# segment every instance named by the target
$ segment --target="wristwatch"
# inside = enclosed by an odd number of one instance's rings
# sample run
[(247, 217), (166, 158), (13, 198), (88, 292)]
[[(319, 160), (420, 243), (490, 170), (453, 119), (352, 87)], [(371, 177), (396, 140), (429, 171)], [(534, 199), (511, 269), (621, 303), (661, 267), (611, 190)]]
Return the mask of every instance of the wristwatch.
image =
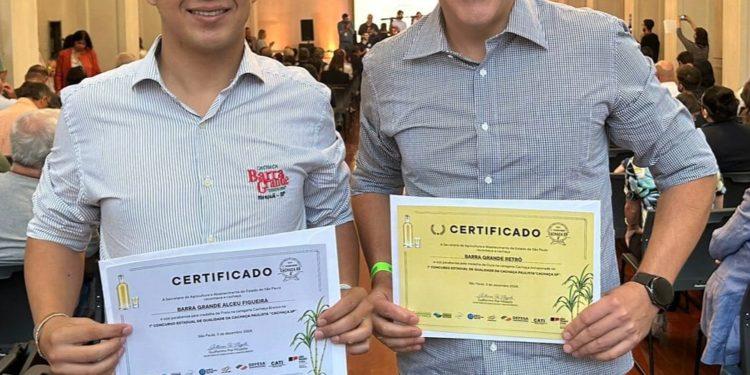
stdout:
[(648, 294), (653, 305), (665, 311), (672, 302), (674, 298), (674, 290), (672, 285), (665, 279), (659, 276), (639, 272), (635, 274), (631, 280), (632, 281), (642, 285), (646, 288)]

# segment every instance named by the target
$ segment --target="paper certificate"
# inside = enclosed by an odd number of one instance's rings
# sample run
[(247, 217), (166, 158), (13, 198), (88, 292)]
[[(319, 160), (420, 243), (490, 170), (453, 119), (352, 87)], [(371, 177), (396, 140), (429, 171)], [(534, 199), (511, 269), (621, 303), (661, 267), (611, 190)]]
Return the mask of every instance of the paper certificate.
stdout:
[(561, 335), (564, 328), (580, 311), (600, 297), (600, 204), (596, 201), (512, 201), (423, 198), (392, 196), (391, 203), (392, 251), (394, 271), (394, 301), (420, 316), (420, 325), (426, 337), (459, 338), (556, 343), (562, 343)]
[(168, 374), (191, 375), (250, 373), (257, 374), (346, 374), (346, 355), (344, 346), (316, 340), (313, 336), (318, 314), (340, 299), (335, 229), (328, 227), (291, 233), (178, 249), (108, 260), (100, 262), (107, 323), (131, 323), (134, 333), (127, 339), (125, 353), (117, 368), (117, 374)]

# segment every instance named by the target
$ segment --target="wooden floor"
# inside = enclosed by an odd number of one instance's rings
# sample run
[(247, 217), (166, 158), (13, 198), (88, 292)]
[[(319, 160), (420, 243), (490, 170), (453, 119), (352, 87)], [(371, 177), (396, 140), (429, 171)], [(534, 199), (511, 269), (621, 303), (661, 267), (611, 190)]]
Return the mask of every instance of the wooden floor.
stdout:
[[(667, 333), (661, 340), (654, 343), (655, 363), (655, 375), (672, 375), (693, 374), (696, 354), (696, 339), (697, 329), (700, 317), (700, 310), (691, 305), (689, 311), (680, 310), (667, 313)], [(350, 356), (348, 360), (349, 374), (375, 374), (380, 375), (397, 374), (395, 354), (382, 345), (378, 340), (373, 338), (371, 342), (371, 350), (368, 354), (360, 356)], [(353, 166), (359, 139), (358, 135), (359, 127), (355, 120), (343, 134), (346, 141), (347, 153), (347, 164)], [(648, 372), (647, 345), (645, 340), (633, 350), (634, 359)], [(700, 365), (700, 374), (719, 374), (721, 367)], [(360, 283), (364, 288), (369, 286), (368, 272), (363, 262), (360, 273)], [(641, 373), (634, 368), (627, 375), (635, 375)], [(694, 294), (694, 298), (700, 301), (700, 294)]]

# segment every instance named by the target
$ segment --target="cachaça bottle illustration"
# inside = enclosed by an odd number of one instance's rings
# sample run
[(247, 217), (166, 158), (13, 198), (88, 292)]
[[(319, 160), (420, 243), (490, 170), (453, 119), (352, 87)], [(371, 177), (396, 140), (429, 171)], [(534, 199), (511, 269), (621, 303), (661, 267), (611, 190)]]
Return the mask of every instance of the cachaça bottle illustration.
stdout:
[(131, 301), (129, 293), (129, 289), (128, 285), (124, 280), (124, 275), (118, 275), (118, 283), (116, 288), (118, 296), (119, 308), (121, 310), (125, 310), (130, 309), (131, 305)]
[(404, 247), (408, 248), (412, 248), (413, 246), (413, 225), (411, 222), (410, 216), (406, 215), (404, 219), (403, 229), (404, 243)]

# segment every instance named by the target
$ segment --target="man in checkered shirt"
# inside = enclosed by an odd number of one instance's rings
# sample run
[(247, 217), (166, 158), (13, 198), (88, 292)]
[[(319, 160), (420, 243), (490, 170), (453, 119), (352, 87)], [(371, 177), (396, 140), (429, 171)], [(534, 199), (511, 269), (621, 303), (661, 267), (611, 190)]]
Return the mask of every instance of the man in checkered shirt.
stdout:
[(632, 367), (631, 349), (645, 336), (658, 309), (644, 286), (632, 281), (620, 286), (615, 256), (607, 150), (610, 142), (634, 151), (638, 165), (650, 168), (662, 195), (650, 245), (639, 271), (672, 283), (698, 239), (710, 208), (717, 169), (714, 157), (700, 132), (694, 128), (690, 114), (660, 86), (651, 63), (645, 58), (622, 21), (599, 12), (577, 9), (543, 0), (441, 0), (434, 12), (406, 31), (376, 46), (365, 60), (362, 94), (361, 140), (353, 184), (355, 217), (369, 264), (390, 261), (388, 194), (451, 198), (593, 200), (602, 202), (602, 289), (606, 295), (579, 314), (563, 332), (564, 345), (421, 338), (417, 315), (392, 303), (391, 275), (380, 271), (373, 280), (374, 324), (377, 338), (399, 354), (399, 366), (402, 374), (527, 374), (549, 372), (560, 374), (623, 374)]

